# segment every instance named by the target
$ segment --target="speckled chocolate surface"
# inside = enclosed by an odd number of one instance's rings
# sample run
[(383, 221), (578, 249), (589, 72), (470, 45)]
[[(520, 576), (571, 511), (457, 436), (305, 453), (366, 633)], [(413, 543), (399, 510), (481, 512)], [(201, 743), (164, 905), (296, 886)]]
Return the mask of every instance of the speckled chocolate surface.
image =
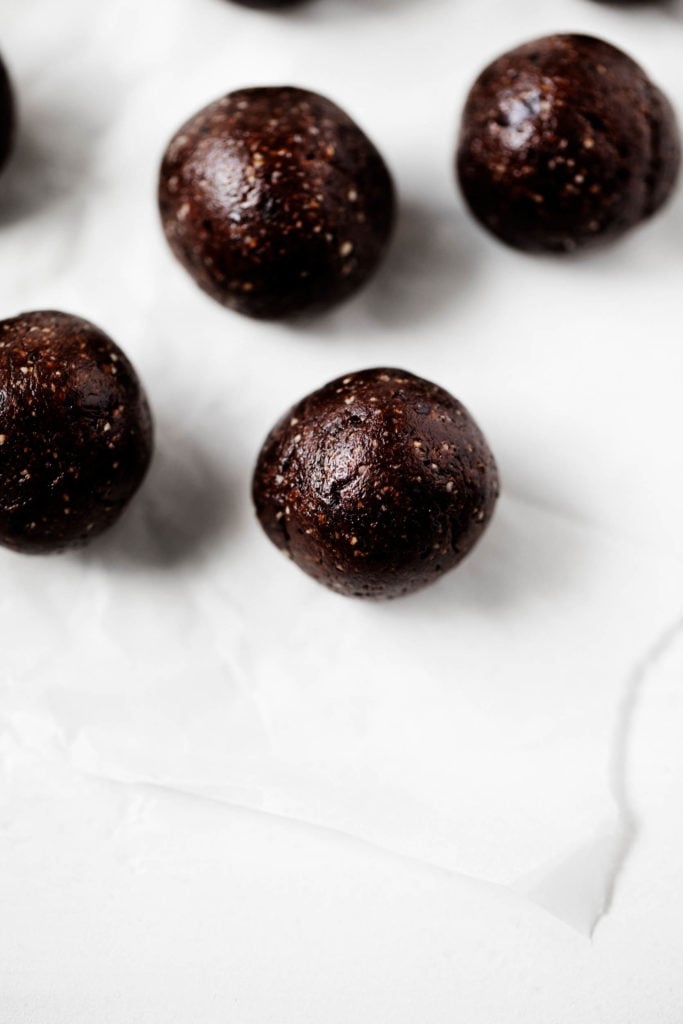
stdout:
[(366, 135), (340, 108), (323, 97), (300, 89), (271, 87), (239, 90), (205, 108), (182, 128), (169, 145), (160, 171), (159, 200), (164, 230), (173, 251), (203, 289), (227, 307), (257, 318), (280, 318), (323, 309), (343, 300), (360, 287), (375, 270), (388, 242), (394, 221), (395, 201), (392, 180), (382, 157)]
[(0, 57), (0, 171), (4, 166), (11, 152), (14, 140), (15, 120), (15, 107), (12, 89), (6, 67)]
[(77, 317), (52, 311), (28, 313), (0, 322), (0, 543), (18, 551), (43, 553), (81, 545), (113, 524), (141, 483), (152, 455), (152, 429), (149, 408), (135, 371), (121, 350), (100, 329)]
[(253, 481), (253, 496), (259, 520), (271, 541), (312, 577), (341, 594), (375, 598), (394, 598), (419, 589), (459, 563), (477, 542), (491, 518), (499, 488), (495, 461), (479, 428), (462, 404), (439, 386), (399, 369), (378, 368), (348, 375), (333, 381), (302, 400), (282, 418), (269, 435), (260, 453)]
[(476, 217), (505, 243), (529, 251), (568, 251), (620, 235), (657, 211), (669, 196), (676, 180), (680, 161), (680, 141), (675, 117), (669, 101), (632, 59), (606, 42), (582, 35), (557, 35), (533, 41), (500, 57), (483, 72), (472, 89), (464, 111), (456, 167), (464, 196)]

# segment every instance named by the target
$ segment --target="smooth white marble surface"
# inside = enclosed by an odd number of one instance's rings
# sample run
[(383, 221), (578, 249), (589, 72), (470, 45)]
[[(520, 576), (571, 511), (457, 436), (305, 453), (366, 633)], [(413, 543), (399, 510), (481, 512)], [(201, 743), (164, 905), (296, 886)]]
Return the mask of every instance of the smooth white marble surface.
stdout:
[[(470, 221), (453, 186), (451, 164), (458, 111), (472, 77), (497, 51), (548, 31), (577, 30), (603, 35), (640, 59), (683, 112), (681, 5), (630, 7), (564, 0), (553, 5), (485, 0), (315, 0), (287, 15), (266, 15), (216, 0), (115, 0), (104, 7), (81, 0), (4, 0), (2, 49), (18, 86), (23, 123), (19, 151), (0, 187), (0, 316), (31, 308), (62, 308), (93, 318), (128, 351), (148, 384), (158, 423), (158, 456), (145, 489), (121, 525), (85, 555), (45, 561), (2, 555), (0, 714), (0, 1022), (211, 1022), (426, 1021), (680, 1024), (683, 1013), (681, 856), (682, 590), (681, 376), (682, 198), (619, 245), (579, 260), (531, 260), (501, 248)], [(204, 299), (167, 252), (156, 221), (154, 182), (161, 149), (178, 124), (199, 106), (236, 86), (288, 81), (320, 90), (347, 108), (381, 146), (398, 180), (402, 212), (394, 247), (375, 282), (347, 306), (299, 331), (244, 321)], [(341, 372), (379, 363), (403, 366), (448, 386), (475, 412), (499, 459), (505, 490), (494, 525), (471, 561), (430, 591), (382, 610), (344, 602), (299, 576), (261, 537), (249, 509), (248, 478), (258, 445), (274, 419), (299, 395)]]

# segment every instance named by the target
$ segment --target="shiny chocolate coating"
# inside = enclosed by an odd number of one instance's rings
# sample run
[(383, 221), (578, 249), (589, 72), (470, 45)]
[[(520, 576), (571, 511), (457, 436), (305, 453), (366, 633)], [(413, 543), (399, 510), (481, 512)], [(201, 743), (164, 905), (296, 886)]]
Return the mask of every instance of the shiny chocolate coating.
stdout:
[(113, 524), (138, 488), (146, 472), (152, 453), (152, 424), (146, 397), (131, 363), (109, 337), (93, 325), (77, 317), (58, 312), (29, 312), (0, 323), (0, 543), (17, 551), (43, 554), (83, 545)]
[(205, 108), (180, 129), (166, 151), (160, 174), (159, 200), (164, 232), (177, 257), (204, 290), (224, 305), (254, 318), (275, 319), (327, 308), (350, 296), (372, 275), (385, 251), (394, 222), (395, 200), (392, 180), (381, 155), (360, 128), (338, 107), (325, 98), (298, 88), (270, 88), (238, 90)]
[(15, 106), (12, 88), (7, 71), (2, 59), (0, 59), (0, 171), (2, 170), (8, 159), (13, 147), (15, 131)]
[(465, 199), (480, 222), (507, 244), (526, 251), (565, 252), (618, 237), (657, 211), (669, 197), (676, 181), (680, 162), (680, 138), (674, 113), (667, 99), (632, 59), (605, 41), (582, 35), (556, 35), (533, 41), (501, 56), (482, 73), (469, 94), (463, 116), (457, 159), (457, 172)]
[(336, 379), (295, 405), (271, 431), (260, 453), (253, 480), (253, 498), (260, 523), (271, 541), (312, 577), (340, 594), (373, 598), (393, 598), (418, 590), (458, 564), (478, 541), (491, 518), (498, 493), (498, 476), (494, 458), (479, 428), (462, 404), (440, 387), (403, 370), (379, 367)]

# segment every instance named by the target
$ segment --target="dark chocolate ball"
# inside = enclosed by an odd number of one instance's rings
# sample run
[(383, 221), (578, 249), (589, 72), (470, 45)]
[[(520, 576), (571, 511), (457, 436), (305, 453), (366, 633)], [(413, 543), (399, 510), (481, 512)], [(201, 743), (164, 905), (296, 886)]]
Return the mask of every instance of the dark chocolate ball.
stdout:
[(456, 165), (462, 190), (475, 217), (503, 241), (521, 250), (564, 252), (619, 236), (658, 210), (673, 191), (680, 163), (680, 141), (675, 116), (668, 100), (631, 58), (605, 41), (582, 35), (560, 35), (539, 39), (503, 55), (484, 70), (471, 90), (464, 111)]
[(109, 337), (93, 325), (77, 317), (53, 311), (28, 313), (0, 322), (0, 544), (26, 553), (45, 553), (80, 546), (105, 530), (116, 520), (141, 483), (150, 461), (152, 446), (152, 424), (145, 394), (130, 362)]
[(253, 497), (259, 519), (269, 539), (310, 576), (343, 595), (391, 599), (418, 590), (458, 564), (474, 546), (490, 520), (498, 493), (498, 476), (494, 459), (478, 426), (460, 402), (442, 388), (403, 370), (380, 368), (352, 374), (333, 381), (302, 400), (281, 419), (268, 436), (258, 459), (253, 482)]
[(0, 171), (3, 168), (9, 156), (13, 146), (15, 129), (15, 107), (12, 89), (6, 67), (0, 57)]
[(174, 253), (203, 289), (224, 305), (252, 317), (275, 319), (332, 306), (356, 291), (375, 270), (387, 245), (394, 221), (395, 199), (391, 177), (380, 154), (360, 128), (337, 106), (319, 95), (296, 88), (252, 88), (234, 92), (201, 111), (178, 132), (167, 149), (161, 169), (159, 199), (164, 230)]

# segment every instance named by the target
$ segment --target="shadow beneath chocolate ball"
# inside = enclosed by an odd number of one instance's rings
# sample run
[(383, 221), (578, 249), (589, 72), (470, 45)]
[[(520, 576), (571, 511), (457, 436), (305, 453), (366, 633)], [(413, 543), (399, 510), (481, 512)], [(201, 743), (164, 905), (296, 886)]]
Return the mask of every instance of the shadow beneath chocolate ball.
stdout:
[(119, 522), (87, 550), (87, 557), (106, 563), (108, 569), (127, 571), (164, 571), (207, 558), (229, 531), (233, 520), (233, 498), (237, 491), (226, 473), (224, 465), (194, 442), (181, 438), (174, 439), (172, 435), (158, 427), (157, 436), (164, 436), (164, 443), (156, 452), (146, 480)]
[(360, 17), (365, 15), (376, 16), (390, 13), (406, 7), (414, 6), (420, 0), (291, 0), (281, 6), (261, 10), (261, 14), (303, 22), (320, 21), (326, 19), (348, 21), (349, 17)]
[(570, 510), (545, 501), (534, 493), (505, 486), (490, 525), (475, 547), (461, 564), (433, 584), (413, 595), (377, 606), (399, 620), (405, 615), (406, 627), (419, 631), (420, 621), (441, 623), (447, 640), (449, 623), (459, 615), (486, 613), (504, 618), (508, 610), (516, 616), (525, 605), (532, 609), (540, 601), (552, 601), (576, 588), (585, 574), (591, 570), (591, 528)]
[(224, 0), (216, 0), (217, 5), (226, 7), (241, 8), (246, 12), (268, 18), (304, 22), (319, 21), (323, 19), (345, 19), (366, 15), (380, 15), (417, 4), (418, 0), (231, 0), (230, 4)]
[(355, 16), (363, 14), (377, 14), (388, 13), (404, 7), (414, 6), (420, 0), (321, 0), (322, 5), (344, 17)]
[(683, 21), (683, 0), (593, 0), (602, 7), (608, 7), (625, 12), (642, 13), (656, 10), (676, 21)]
[(593, 0), (593, 2), (605, 7), (612, 7), (619, 10), (648, 10), (658, 9), (664, 11), (669, 11), (674, 10), (680, 6), (679, 0)]
[(546, 266), (556, 272), (575, 277), (580, 288), (584, 278), (598, 279), (611, 286), (622, 277), (626, 295), (635, 294), (632, 282), (637, 279), (637, 289), (647, 289), (650, 283), (660, 283), (669, 276), (672, 268), (680, 264), (683, 229), (683, 180), (661, 210), (638, 224), (619, 238), (606, 240), (600, 243), (558, 256), (554, 254), (520, 254), (530, 260), (545, 262)]
[(20, 122), (15, 147), (2, 174), (0, 182), (0, 228), (43, 214), (50, 206), (82, 193), (83, 183), (89, 172), (95, 126), (91, 126), (87, 116), (76, 110), (58, 110), (42, 107), (36, 110), (19, 111)]
[[(656, 224), (658, 252), (663, 264), (667, 267), (680, 265), (681, 253), (681, 239), (683, 235), (683, 168), (674, 194), (663, 210), (659, 211), (652, 223)], [(683, 21), (683, 8), (680, 16)]]
[(433, 319), (439, 312), (452, 306), (470, 287), (477, 272), (480, 250), (479, 239), (464, 214), (459, 213), (455, 201), (447, 206), (429, 206), (413, 200), (401, 204), (396, 232), (386, 259), (364, 294), (366, 308), (375, 321), (388, 326), (411, 326)]

